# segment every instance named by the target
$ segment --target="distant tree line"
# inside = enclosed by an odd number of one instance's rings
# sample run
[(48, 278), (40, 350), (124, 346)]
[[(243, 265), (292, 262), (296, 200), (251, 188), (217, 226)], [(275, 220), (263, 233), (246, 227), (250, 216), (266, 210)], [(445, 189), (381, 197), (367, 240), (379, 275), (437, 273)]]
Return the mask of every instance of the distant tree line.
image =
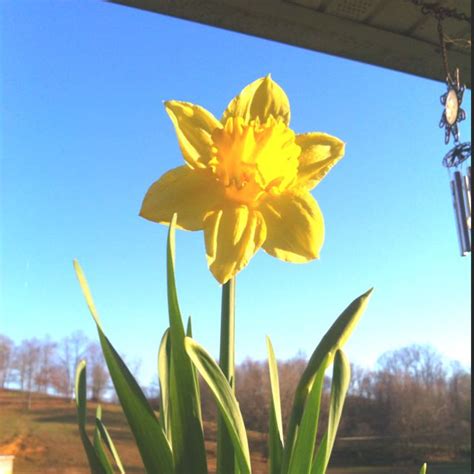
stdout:
[[(421, 456), (438, 448), (445, 453), (448, 445), (454, 457), (461, 455), (470, 456), (471, 398), (471, 374), (458, 363), (446, 361), (430, 346), (411, 345), (382, 355), (372, 371), (352, 364), (352, 377), (338, 435), (346, 460), (352, 450), (355, 460), (363, 458), (364, 444), (370, 440), (370, 460), (375, 456), (373, 440), (381, 442), (377, 452), (386, 462), (388, 457), (405, 459), (414, 446), (426, 446)], [(56, 343), (47, 337), (28, 339), (16, 345), (8, 337), (0, 335), (0, 388), (18, 388), (26, 393), (30, 405), (32, 392), (47, 393), (73, 398), (75, 369), (80, 360), (87, 359), (89, 397), (96, 401), (102, 400), (106, 394), (113, 397), (109, 375), (99, 344), (88, 340), (82, 332), (76, 332)], [(270, 386), (266, 362), (247, 359), (236, 369), (236, 393), (248, 429), (267, 433), (270, 402)], [(288, 421), (295, 389), (307, 361), (302, 355), (292, 359), (278, 362), (283, 422), (285, 427)], [(209, 390), (201, 380), (202, 406), (203, 418), (208, 421), (216, 421), (216, 408)], [(144, 389), (153, 406), (159, 409), (159, 386), (157, 380)], [(323, 393), (323, 406), (320, 422), (323, 426), (326, 421), (331, 379), (326, 377)], [(137, 373), (138, 365), (132, 364), (132, 373)]]
[(28, 407), (31, 407), (31, 395), (35, 393), (52, 394), (72, 398), (74, 393), (75, 369), (80, 360), (87, 359), (88, 386), (90, 398), (97, 401), (101, 400), (106, 392), (110, 387), (110, 378), (99, 343), (90, 341), (81, 331), (77, 331), (57, 342), (53, 341), (48, 337), (26, 339), (17, 345), (9, 338), (4, 335), (0, 335), (0, 388), (16, 388), (26, 393)]
[[(380, 462), (402, 462), (425, 460), (427, 456), (438, 456), (444, 459), (470, 459), (471, 431), (471, 374), (457, 362), (447, 361), (430, 346), (413, 345), (385, 353), (378, 359), (374, 371), (353, 365), (351, 381), (338, 434), (341, 458), (350, 463), (377, 461), (374, 456), (375, 446)], [(267, 432), (270, 403), (270, 390), (267, 363), (248, 359), (238, 367), (236, 375), (236, 392), (248, 429)], [(288, 423), (295, 388), (307, 362), (303, 356), (279, 362), (282, 413), (284, 426)], [(322, 425), (327, 422), (330, 379), (326, 377), (323, 393)], [(208, 390), (203, 385), (204, 403), (203, 413), (208, 417), (216, 417)]]

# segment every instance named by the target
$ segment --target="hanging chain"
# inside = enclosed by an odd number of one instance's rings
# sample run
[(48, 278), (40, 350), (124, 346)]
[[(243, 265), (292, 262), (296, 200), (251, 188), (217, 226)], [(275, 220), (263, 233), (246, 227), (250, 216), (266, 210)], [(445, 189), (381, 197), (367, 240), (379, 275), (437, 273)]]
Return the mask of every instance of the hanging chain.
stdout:
[(431, 3), (424, 2), (423, 0), (409, 0), (416, 6), (421, 7), (421, 11), (423, 15), (432, 15), (437, 21), (437, 27), (441, 49), (442, 58), (447, 82), (453, 83), (453, 80), (451, 76), (447, 56), (447, 51), (445, 37), (442, 24), (443, 20), (447, 18), (452, 18), (472, 24), (472, 18), (461, 12), (460, 12), (455, 9), (441, 6), (439, 2)]
[(453, 81), (451, 76), (449, 67), (448, 63), (446, 45), (444, 35), (443, 33), (442, 20), (441, 18), (438, 18), (438, 23), (437, 28), (439, 36), (441, 51), (446, 77), (447, 82), (452, 83)]
[(435, 17), (439, 22), (446, 18), (453, 18), (461, 21), (465, 21), (472, 24), (472, 20), (471, 17), (453, 8), (444, 7), (440, 5), (440, 2), (431, 2), (429, 3), (422, 0), (410, 0), (414, 5), (421, 7), (421, 10), (424, 15), (431, 15)]

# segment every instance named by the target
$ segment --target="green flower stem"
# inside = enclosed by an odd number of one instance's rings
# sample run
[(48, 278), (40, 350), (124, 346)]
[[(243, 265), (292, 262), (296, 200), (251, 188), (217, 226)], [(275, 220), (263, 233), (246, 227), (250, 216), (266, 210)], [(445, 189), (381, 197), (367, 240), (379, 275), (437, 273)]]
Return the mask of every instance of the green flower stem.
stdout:
[[(219, 364), (233, 391), (235, 390), (235, 277), (226, 282), (222, 288), (221, 323), (220, 350)], [(234, 474), (234, 453), (232, 443), (226, 427), (221, 416), (218, 416), (217, 447), (217, 474)]]

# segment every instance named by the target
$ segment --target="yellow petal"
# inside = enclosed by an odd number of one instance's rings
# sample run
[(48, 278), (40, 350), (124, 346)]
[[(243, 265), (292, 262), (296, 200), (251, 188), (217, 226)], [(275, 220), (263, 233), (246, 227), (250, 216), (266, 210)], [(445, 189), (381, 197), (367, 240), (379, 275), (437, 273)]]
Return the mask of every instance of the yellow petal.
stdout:
[(324, 240), (324, 223), (322, 214), (317, 203), (309, 192), (289, 192), (268, 198), (259, 208), (264, 218), (267, 229), (267, 236), (262, 248), (269, 254), (287, 262), (298, 263), (303, 263), (319, 257), (319, 253)]
[(211, 136), (212, 132), (217, 128), (223, 128), (220, 123), (210, 112), (199, 106), (190, 103), (177, 101), (169, 101), (165, 103), (166, 109), (174, 125), (180, 147), (184, 157), (188, 164), (193, 168), (205, 168), (211, 156), (212, 141)]
[(300, 146), (302, 150), (299, 160), (298, 175), (296, 186), (302, 187), (309, 190), (315, 187), (324, 177), (335, 164), (343, 157), (345, 149), (345, 144), (337, 138), (324, 133), (313, 132), (311, 133), (297, 135), (295, 140), (296, 144)]
[(206, 250), (210, 270), (218, 281), (223, 284), (244, 268), (265, 240), (266, 232), (265, 223), (260, 213), (245, 206), (230, 206), (210, 213), (206, 216), (204, 227)]
[(150, 187), (146, 194), (141, 208), (140, 215), (149, 220), (165, 224), (169, 224), (174, 213), (178, 213), (177, 227), (188, 230), (198, 230), (203, 229), (203, 221), (206, 214), (215, 207), (222, 198), (220, 188), (212, 177), (204, 170), (193, 170), (187, 166), (183, 166), (171, 170), (165, 174)]
[(288, 98), (282, 88), (271, 79), (270, 75), (253, 82), (244, 88), (239, 95), (234, 98), (229, 104), (222, 117), (222, 123), (226, 122), (227, 118), (240, 116), (244, 118), (245, 124), (258, 118), (260, 122), (264, 122), (271, 116), (277, 119), (280, 118), (288, 125), (290, 120), (290, 108)]

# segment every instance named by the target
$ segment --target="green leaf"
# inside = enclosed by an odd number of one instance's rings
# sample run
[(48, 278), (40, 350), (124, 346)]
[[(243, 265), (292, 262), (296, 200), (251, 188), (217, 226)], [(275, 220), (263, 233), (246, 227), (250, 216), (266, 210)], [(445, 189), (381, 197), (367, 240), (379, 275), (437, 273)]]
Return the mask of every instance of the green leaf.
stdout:
[(281, 465), (283, 450), (283, 434), (281, 410), (280, 392), (279, 385), (278, 368), (272, 344), (268, 335), (266, 339), (268, 356), (268, 364), (272, 399), (271, 404), (269, 424), (269, 474), (280, 474), (281, 470)]
[(100, 434), (103, 442), (111, 454), (121, 474), (125, 474), (124, 468), (118, 453), (108, 431), (103, 423), (101, 419), (96, 417), (96, 427)]
[(83, 359), (78, 365), (76, 369), (75, 386), (75, 399), (78, 419), (78, 423), (81, 440), (87, 457), (92, 474), (108, 474), (106, 470), (102, 465), (101, 460), (98, 455), (86, 433), (87, 404), (86, 389), (86, 363)]
[(192, 338), (192, 323), (191, 316), (189, 316), (188, 319), (186, 331), (186, 336)]
[(169, 227), (167, 251), (167, 280), (169, 321), (170, 325), (169, 334), (171, 345), (171, 374), (170, 387), (171, 393), (170, 398), (172, 443), (176, 474), (207, 474), (207, 464), (203, 430), (200, 415), (200, 402), (193, 366), (186, 352), (184, 344), (185, 332), (179, 307), (174, 274), (174, 260), (176, 215), (175, 214)]
[(89, 309), (96, 323), (102, 350), (119, 399), (135, 439), (147, 473), (160, 474), (175, 474), (171, 448), (160, 424), (138, 384), (112, 345), (103, 332), (97, 312), (84, 274), (78, 262), (74, 260), (74, 267)]
[(168, 440), (171, 442), (171, 429), (169, 401), (170, 393), (170, 388), (169, 384), (170, 378), (170, 365), (171, 351), (169, 337), (169, 328), (164, 333), (160, 343), (158, 354), (158, 369), (160, 389), (160, 422), (166, 435)]
[(288, 473), (295, 474), (309, 474), (311, 470), (313, 453), (316, 440), (320, 410), (321, 397), (325, 372), (329, 355), (328, 355), (318, 371), (315, 378), (307, 398), (303, 414), (295, 440), (295, 443), (291, 455)]
[(337, 350), (343, 346), (351, 334), (358, 322), (366, 307), (373, 289), (371, 289), (353, 301), (336, 320), (324, 336), (313, 353), (303, 373), (295, 392), (294, 400), (289, 422), (288, 429), (283, 458), (282, 469), (282, 473), (287, 473), (291, 454), (292, 447), (294, 444), (296, 431), (301, 421), (307, 397), (316, 375), (327, 355), (329, 355), (328, 364), (331, 364), (333, 357)]
[(97, 421), (101, 422), (102, 410), (100, 405), (98, 405), (96, 411), (96, 422), (93, 441), (94, 447), (98, 457), (107, 474), (114, 474), (114, 470), (112, 465), (106, 453), (102, 437), (101, 432), (97, 426)]
[(324, 466), (326, 449), (327, 449), (327, 431), (322, 438), (314, 460), (312, 465), (311, 474), (321, 473), (325, 474)]
[[(195, 366), (191, 364), (193, 375), (195, 389), (196, 397), (196, 405), (195, 409), (202, 426), (202, 422), (201, 401), (201, 395), (198, 376)], [(192, 323), (191, 316), (189, 316), (188, 321), (186, 332), (186, 336), (192, 338)]]
[(334, 362), (329, 411), (328, 427), (326, 435), (322, 441), (316, 455), (311, 474), (324, 474), (327, 468), (334, 444), (343, 408), (346, 395), (349, 387), (350, 377), (350, 364), (342, 350), (337, 350), (335, 355)]
[(86, 379), (86, 360), (81, 360), (76, 368), (75, 381), (75, 400), (77, 412), (78, 419), (78, 423), (80, 428), (85, 427), (86, 423), (87, 414)]
[(237, 401), (229, 383), (220, 368), (211, 356), (198, 344), (190, 338), (185, 337), (185, 345), (187, 352), (198, 371), (209, 387), (217, 404), (218, 408), (227, 428), (233, 444), (237, 464), (241, 474), (251, 474), (251, 468), (250, 457), (247, 437), (243, 420)]
[(426, 474), (427, 472), (427, 465), (428, 464), (424, 463), (421, 468), (419, 474)]

